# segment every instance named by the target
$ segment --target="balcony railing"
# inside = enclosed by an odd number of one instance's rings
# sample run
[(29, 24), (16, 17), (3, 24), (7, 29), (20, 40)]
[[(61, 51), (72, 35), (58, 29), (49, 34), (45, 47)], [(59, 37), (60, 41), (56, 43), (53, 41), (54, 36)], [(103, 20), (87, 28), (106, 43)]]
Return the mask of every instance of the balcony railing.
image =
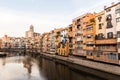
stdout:
[(117, 44), (117, 39), (113, 38), (111, 39), (102, 39), (94, 41), (97, 43), (95, 44)]
[(94, 38), (88, 38), (87, 37), (86, 42), (93, 42), (94, 40)]
[(96, 47), (95, 50), (100, 51), (115, 51), (113, 52), (117, 51), (117, 48), (115, 47), (103, 48), (102, 47), (100, 48)]
[(94, 48), (92, 47), (86, 47), (85, 50), (94, 50)]
[(88, 30), (87, 32), (86, 30), (86, 35), (89, 34), (93, 34), (94, 32), (94, 30)]

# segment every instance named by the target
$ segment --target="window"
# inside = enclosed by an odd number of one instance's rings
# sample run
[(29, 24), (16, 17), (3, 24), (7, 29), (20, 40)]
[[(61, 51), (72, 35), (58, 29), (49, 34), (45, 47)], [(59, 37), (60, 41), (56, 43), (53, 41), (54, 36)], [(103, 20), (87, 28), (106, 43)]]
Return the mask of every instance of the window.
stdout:
[(88, 51), (90, 52), (88, 52), (87, 50), (87, 55), (89, 56), (93, 56), (93, 52)]
[(100, 17), (102, 16), (98, 17), (99, 22), (101, 22), (102, 17)]
[(118, 60), (120, 60), (120, 54), (118, 54)]
[(104, 37), (103, 33), (99, 33), (101, 34), (98, 34), (97, 39), (103, 39)]
[(78, 25), (77, 28), (79, 31), (81, 27), (81, 25)]
[(105, 46), (103, 44), (102, 49), (105, 49)]
[(102, 29), (102, 24), (99, 24), (99, 29)]
[(116, 9), (116, 14), (118, 14), (119, 13), (120, 15), (120, 9)]
[(101, 53), (102, 52), (98, 52), (97, 55), (97, 57), (100, 57)]
[(117, 43), (117, 47), (120, 48), (120, 43)]
[(95, 19), (93, 18), (89, 20), (91, 21), (89, 22), (95, 22)]
[(111, 22), (112, 21), (107, 21), (107, 28), (112, 28), (113, 26)]
[(112, 20), (112, 15), (110, 14), (106, 16), (106, 21), (108, 21)]
[(80, 21), (80, 19), (78, 19), (77, 22), (78, 24)]
[(71, 44), (69, 44), (69, 47), (72, 48), (74, 46)]
[(111, 21), (112, 19), (112, 15), (110, 14), (106, 16), (107, 28), (112, 28), (113, 26)]
[(120, 38), (120, 31), (118, 31), (117, 34), (117, 38)]
[(106, 49), (109, 49), (111, 47), (108, 45), (107, 44)]
[(86, 30), (88, 31), (89, 30), (93, 30), (93, 26), (88, 26)]
[(116, 22), (120, 22), (120, 17), (118, 18), (116, 18)]
[(107, 38), (113, 38), (113, 32), (109, 32), (108, 34), (107, 32)]
[(77, 33), (77, 36), (81, 36), (81, 34), (79, 33)]
[(101, 46), (98, 46), (98, 50), (101, 50)]
[(110, 12), (112, 10), (110, 8), (106, 10), (106, 12)]
[(92, 38), (94, 36), (90, 34), (85, 37), (89, 38)]
[(109, 59), (116, 59), (116, 54), (112, 53), (109, 53), (108, 56)]

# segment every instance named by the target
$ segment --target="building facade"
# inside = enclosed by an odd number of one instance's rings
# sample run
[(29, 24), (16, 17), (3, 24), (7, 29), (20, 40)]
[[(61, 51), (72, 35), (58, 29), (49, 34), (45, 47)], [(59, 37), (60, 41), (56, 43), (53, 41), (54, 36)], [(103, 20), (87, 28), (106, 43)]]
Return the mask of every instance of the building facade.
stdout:
[(83, 32), (83, 49), (86, 54), (86, 57), (90, 59), (93, 59), (94, 51), (95, 46), (94, 48), (95, 41), (95, 37), (96, 29), (95, 17), (95, 13), (91, 14), (93, 13), (88, 13), (82, 18)]
[(95, 59), (106, 62), (113, 63), (118, 63), (118, 59), (117, 46), (117, 32), (116, 27), (117, 29), (116, 25), (117, 27), (116, 18), (116, 6), (119, 4), (117, 3), (118, 4), (111, 3), (111, 6), (107, 7), (108, 6), (104, 6), (104, 11), (105, 19), (104, 26), (105, 32), (103, 33), (106, 33), (100, 36), (101, 35), (97, 35), (96, 42), (96, 52), (97, 50), (96, 54)]
[(82, 19), (84, 15), (78, 17), (74, 19), (73, 20), (74, 26), (73, 26), (75, 29), (75, 41), (76, 45), (75, 43), (75, 49), (73, 55), (82, 56), (86, 56), (86, 54), (83, 50), (83, 26)]
[(31, 25), (29, 30), (27, 32), (26, 30), (25, 37), (28, 38), (34, 38), (40, 36), (40, 33), (38, 33), (34, 32), (34, 27), (35, 26)]

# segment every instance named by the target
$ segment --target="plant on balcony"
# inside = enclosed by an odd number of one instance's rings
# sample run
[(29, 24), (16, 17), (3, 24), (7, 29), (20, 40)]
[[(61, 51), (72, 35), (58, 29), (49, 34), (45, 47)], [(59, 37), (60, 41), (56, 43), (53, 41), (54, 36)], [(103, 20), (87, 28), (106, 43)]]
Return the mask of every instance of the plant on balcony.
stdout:
[(91, 21), (89, 22), (95, 22), (95, 19), (93, 18), (89, 20)]

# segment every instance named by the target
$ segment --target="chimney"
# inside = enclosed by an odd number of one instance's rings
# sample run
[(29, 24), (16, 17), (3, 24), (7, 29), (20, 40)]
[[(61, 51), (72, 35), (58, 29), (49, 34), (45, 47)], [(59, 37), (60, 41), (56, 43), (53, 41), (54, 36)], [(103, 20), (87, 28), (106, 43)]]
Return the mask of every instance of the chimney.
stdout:
[(112, 2), (111, 4), (113, 7), (114, 3), (114, 2)]
[(108, 6), (104, 6), (104, 9), (108, 8), (106, 7)]

